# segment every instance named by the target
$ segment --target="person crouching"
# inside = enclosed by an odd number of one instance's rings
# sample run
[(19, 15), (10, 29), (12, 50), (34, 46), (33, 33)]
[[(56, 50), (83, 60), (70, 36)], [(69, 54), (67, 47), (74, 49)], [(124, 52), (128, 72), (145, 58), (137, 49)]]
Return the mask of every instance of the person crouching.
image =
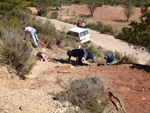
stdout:
[(71, 56), (76, 57), (76, 65), (79, 64), (79, 65), (83, 65), (82, 58), (83, 56), (84, 58), (84, 51), (81, 49), (73, 49), (72, 51), (68, 51), (67, 53), (68, 57), (69, 55), (68, 64), (71, 58)]

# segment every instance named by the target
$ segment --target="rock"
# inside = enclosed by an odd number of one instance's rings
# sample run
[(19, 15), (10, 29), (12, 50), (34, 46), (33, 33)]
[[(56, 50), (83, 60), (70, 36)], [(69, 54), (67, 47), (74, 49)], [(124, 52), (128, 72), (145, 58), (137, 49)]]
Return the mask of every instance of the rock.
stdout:
[(61, 64), (62, 63), (57, 61), (57, 64)]
[(75, 108), (76, 111), (80, 110), (80, 109), (77, 105)]
[(68, 107), (69, 105), (69, 103), (67, 101), (63, 103), (63, 107)]
[(18, 108), (21, 110), (23, 110), (23, 107), (21, 106)]
[(70, 66), (71, 69), (74, 69), (74, 66)]
[(142, 100), (147, 100), (144, 98), (142, 98)]

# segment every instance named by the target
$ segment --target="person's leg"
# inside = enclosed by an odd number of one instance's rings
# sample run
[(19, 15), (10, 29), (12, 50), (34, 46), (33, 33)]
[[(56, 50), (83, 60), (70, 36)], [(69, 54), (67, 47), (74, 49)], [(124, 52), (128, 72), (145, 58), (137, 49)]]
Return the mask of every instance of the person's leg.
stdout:
[(114, 61), (112, 61), (112, 66), (114, 63)]
[(35, 46), (37, 46), (37, 44), (34, 34), (35, 34), (35, 30), (33, 30), (30, 32), (34, 42)]
[(106, 62), (106, 63), (109, 67), (111, 61), (109, 60), (111, 59), (107, 59)]
[(78, 62), (80, 65), (83, 65), (83, 63), (81, 59), (79, 59)]
[(82, 56), (78, 56), (79, 60), (78, 58), (78, 63), (81, 65), (83, 65), (82, 58), (83, 54)]
[(34, 28), (35, 34), (34, 32), (36, 40), (38, 41), (39, 40), (37, 34), (36, 35), (36, 30)]

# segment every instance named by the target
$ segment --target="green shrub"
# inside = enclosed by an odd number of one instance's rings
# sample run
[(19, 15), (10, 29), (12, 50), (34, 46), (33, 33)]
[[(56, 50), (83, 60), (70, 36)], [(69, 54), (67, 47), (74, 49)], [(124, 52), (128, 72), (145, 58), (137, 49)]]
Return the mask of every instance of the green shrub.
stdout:
[(26, 25), (26, 23), (30, 20), (30, 16), (24, 9), (24, 11), (21, 9), (16, 8), (14, 9), (8, 13), (7, 12), (7, 16), (6, 14), (2, 21), (2, 23), (4, 23), (8, 26), (15, 29), (16, 28), (21, 30), (17, 31), (19, 32), (19, 34), (22, 29), (22, 27)]
[(90, 23), (86, 25), (86, 27), (92, 29), (92, 30), (96, 30), (96, 24), (94, 23)]
[(47, 14), (47, 9), (44, 7), (40, 7), (37, 14), (39, 16), (46, 16)]
[(4, 33), (3, 27), (0, 22), (0, 38), (2, 38), (2, 36)]
[(133, 56), (135, 55), (132, 55), (128, 54), (130, 55), (125, 55), (122, 60), (121, 62), (124, 63), (138, 63), (138, 59), (135, 57)]
[(113, 35), (114, 33), (112, 26), (108, 25), (103, 25), (103, 26), (101, 30), (102, 33), (109, 34)]
[(119, 38), (126, 41), (127, 42), (131, 44), (134, 44), (136, 46), (142, 46), (148, 48), (150, 47), (150, 31), (149, 33), (150, 29), (150, 15), (149, 17), (150, 13), (148, 7), (143, 7), (145, 8), (141, 8), (141, 12), (142, 14), (140, 18), (140, 21), (142, 22), (139, 23), (135, 21), (132, 21), (129, 25), (129, 27), (125, 27), (122, 29), (122, 33), (118, 34), (117, 38)]
[(42, 23), (42, 20), (38, 19), (40, 20), (36, 20), (35, 18), (31, 19), (29, 20), (31, 21), (28, 21), (27, 25), (30, 26), (34, 27), (36, 29), (39, 36), (39, 39), (42, 40), (49, 46), (53, 44), (59, 39), (62, 38), (58, 36), (60, 35), (58, 32), (55, 27), (50, 21), (46, 21)]
[(19, 8), (14, 8), (13, 10), (9, 12), (6, 16), (6, 18), (12, 20), (10, 19), (15, 18), (19, 20), (19, 19), (26, 20), (24, 19), (29, 19), (30, 16), (29, 13), (25, 12), (28, 10), (23, 10)]
[(56, 99), (58, 99), (62, 101), (68, 101), (72, 103), (74, 105), (78, 106), (84, 111), (87, 113), (102, 113), (105, 108), (106, 107), (108, 103), (108, 99), (107, 98), (104, 84), (102, 80), (96, 77), (90, 77), (92, 78), (80, 79), (76, 80), (71, 83), (70, 86), (67, 91), (64, 91), (58, 94), (56, 94)]
[(22, 71), (23, 74), (25, 75), (29, 73), (35, 64), (36, 62), (37, 61), (33, 58), (35, 57), (31, 58), (27, 61), (25, 66), (24, 67)]
[(123, 57), (124, 56), (120, 53), (116, 51), (115, 51), (114, 55), (115, 53), (115, 60), (116, 60), (120, 61)]
[[(55, 41), (56, 41), (60, 38), (59, 35), (58, 31), (56, 29), (53, 24), (49, 21), (42, 22), (42, 20), (37, 20), (36, 17), (31, 17), (27, 12), (23, 11), (20, 9), (15, 9), (13, 10), (7, 14), (4, 20), (2, 21), (6, 22), (4, 23), (10, 26), (10, 27), (15, 29), (16, 28), (20, 30), (17, 32), (23, 34), (24, 31), (23, 27), (28, 26), (30, 26), (36, 29), (37, 31), (38, 36), (39, 34), (39, 39), (43, 40), (47, 45), (47, 47), (50, 47), (51, 44), (55, 43)], [(25, 35), (21, 35), (23, 36)]]
[(58, 13), (57, 11), (53, 11), (55, 12), (51, 12), (51, 18), (53, 19), (57, 19), (59, 14)]
[(74, 0), (73, 3), (75, 4), (79, 4), (83, 1), (79, 0)]
[(24, 7), (31, 6), (31, 2), (30, 1), (22, 0), (1, 0), (0, 3), (0, 14), (3, 14), (4, 15), (10, 11), (11, 11), (15, 8), (19, 8), (24, 9), (26, 8)]
[(106, 34), (114, 34), (114, 30), (113, 30), (112, 26), (108, 25), (105, 25), (101, 22), (99, 21), (95, 23), (90, 23), (85, 26), (89, 28), (90, 28), (90, 29), (99, 31), (100, 32)]
[(20, 37), (18, 33), (17, 29), (5, 29), (5, 32), (1, 40), (2, 40), (0, 47), (1, 45), (0, 51), (0, 55), (2, 62), (2, 63), (6, 64), (10, 66), (14, 69), (20, 74), (26, 74), (28, 73), (24, 73), (24, 69), (27, 64), (27, 62), (30, 58), (30, 57), (32, 50), (27, 44), (27, 43), (22, 42), (22, 38), (21, 40)]

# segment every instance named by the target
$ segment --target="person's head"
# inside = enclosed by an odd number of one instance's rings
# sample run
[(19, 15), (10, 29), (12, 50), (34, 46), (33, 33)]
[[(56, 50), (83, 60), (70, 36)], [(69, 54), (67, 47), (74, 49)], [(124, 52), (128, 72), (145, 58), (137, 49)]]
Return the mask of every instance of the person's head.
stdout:
[(71, 50), (67, 51), (67, 55), (70, 56), (71, 56), (71, 51), (69, 51)]
[(23, 26), (21, 27), (24, 29), (27, 27)]
[(44, 48), (42, 48), (41, 52), (44, 53), (46, 53), (46, 49)]
[(107, 60), (109, 58), (107, 56), (103, 56), (105, 57), (103, 58)]
[(89, 49), (86, 49), (87, 54), (89, 51)]

